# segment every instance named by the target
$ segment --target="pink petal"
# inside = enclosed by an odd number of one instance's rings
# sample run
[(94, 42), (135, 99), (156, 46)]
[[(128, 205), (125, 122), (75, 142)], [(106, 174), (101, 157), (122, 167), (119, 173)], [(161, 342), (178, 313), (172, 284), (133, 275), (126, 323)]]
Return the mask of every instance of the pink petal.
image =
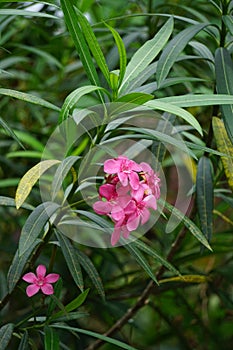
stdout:
[(116, 193), (115, 186), (112, 184), (105, 184), (100, 186), (99, 191), (100, 196), (106, 198), (108, 200), (112, 199), (115, 195), (116, 197)]
[(129, 165), (130, 169), (135, 171), (138, 172), (142, 171), (142, 170), (141, 166), (134, 161), (130, 160)]
[(28, 297), (30, 297), (36, 294), (40, 289), (40, 287), (34, 284), (30, 285), (26, 288), (26, 293)]
[(29, 283), (34, 283), (37, 279), (37, 278), (35, 274), (31, 272), (30, 272), (26, 274), (22, 277), (23, 280)]
[(122, 226), (123, 237), (126, 239), (128, 239), (130, 234), (130, 230), (129, 232), (126, 226), (124, 226), (123, 228)]
[(124, 211), (120, 206), (116, 205), (114, 206), (113, 207), (111, 213), (111, 215), (113, 219), (114, 220), (116, 221), (123, 220), (125, 216)]
[(130, 215), (134, 213), (136, 213), (134, 212), (138, 209), (137, 208), (136, 204), (134, 200), (130, 200), (124, 210), (124, 211), (126, 215)]
[(135, 217), (135, 215), (127, 221), (127, 228), (129, 231), (133, 231), (136, 230), (139, 225), (140, 221), (140, 217), (139, 215)]
[(129, 175), (130, 184), (133, 190), (137, 190), (139, 187), (139, 178), (137, 173), (133, 172), (132, 171)]
[(114, 159), (109, 159), (104, 162), (104, 172), (111, 174), (118, 173), (118, 172), (120, 168), (121, 161)]
[(152, 171), (153, 171), (149, 164), (145, 162), (141, 162), (143, 163), (140, 163), (141, 168), (144, 172), (149, 173)]
[(93, 204), (93, 208), (96, 213), (100, 215), (106, 215), (110, 213), (112, 208), (112, 204), (108, 202), (98, 201)]
[(54, 293), (54, 290), (52, 285), (48, 283), (44, 284), (46, 285), (41, 286), (41, 288), (42, 292), (46, 295), (50, 295)]
[(124, 185), (124, 187), (128, 185), (128, 178), (127, 174), (126, 174), (123, 172), (119, 172), (118, 175), (120, 181), (122, 185), (123, 187)]
[(132, 193), (133, 198), (138, 202), (140, 202), (143, 198), (145, 190), (144, 186), (140, 185), (138, 189), (137, 190), (133, 190)]
[(141, 223), (142, 225), (146, 223), (149, 219), (150, 217), (150, 213), (148, 209), (146, 208), (144, 208), (141, 213)]
[(37, 276), (38, 277), (44, 277), (46, 273), (46, 267), (43, 265), (39, 265), (36, 270)]
[(157, 210), (157, 203), (156, 199), (153, 195), (150, 195), (146, 196), (143, 200), (143, 201), (146, 205), (146, 207), (149, 207), (155, 210)]
[(50, 273), (52, 274), (48, 274), (45, 278), (45, 283), (53, 283), (57, 282), (57, 281), (60, 277), (60, 275), (55, 273)]
[(113, 246), (118, 242), (120, 238), (120, 234), (121, 230), (120, 228), (116, 228), (116, 226), (112, 234), (111, 239), (111, 245)]

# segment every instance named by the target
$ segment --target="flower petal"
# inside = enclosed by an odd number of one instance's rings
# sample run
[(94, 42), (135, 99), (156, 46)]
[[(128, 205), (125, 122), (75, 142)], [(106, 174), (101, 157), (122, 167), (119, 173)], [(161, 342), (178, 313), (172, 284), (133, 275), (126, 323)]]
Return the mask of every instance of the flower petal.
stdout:
[(117, 195), (116, 192), (115, 185), (111, 184), (105, 184), (100, 186), (99, 191), (100, 196), (106, 198), (108, 200), (112, 199), (113, 198)]
[(93, 208), (96, 213), (100, 215), (106, 215), (110, 213), (112, 208), (112, 204), (108, 202), (98, 201), (93, 204)]
[(40, 289), (40, 287), (35, 284), (33, 284), (29, 285), (26, 289), (26, 293), (28, 297), (30, 297), (36, 294)]
[(118, 173), (118, 172), (120, 168), (121, 161), (120, 161), (116, 159), (109, 159), (104, 162), (104, 172), (111, 174)]
[(141, 212), (141, 223), (142, 225), (146, 223), (149, 219), (150, 217), (150, 213), (148, 209), (146, 208), (144, 208)]
[(52, 285), (48, 283), (47, 283), (42, 286), (41, 287), (42, 292), (46, 295), (50, 295), (54, 293), (54, 290)]
[(129, 175), (130, 184), (133, 190), (137, 190), (139, 187), (139, 178), (137, 173), (135, 172), (131, 172)]
[(22, 277), (23, 280), (29, 283), (34, 283), (37, 279), (37, 278), (35, 274), (31, 272), (30, 272), (26, 274)]
[(57, 281), (60, 277), (60, 275), (55, 273), (50, 273), (52, 274), (48, 274), (45, 278), (45, 283), (53, 283), (57, 282)]
[(39, 265), (36, 270), (37, 276), (38, 277), (44, 277), (46, 273), (46, 267), (43, 265)]
[(116, 226), (112, 234), (111, 239), (111, 245), (113, 246), (119, 241), (120, 237), (121, 228), (116, 228)]
[(145, 202), (146, 207), (149, 207), (155, 210), (157, 210), (157, 203), (156, 199), (153, 195), (150, 195), (146, 196), (143, 200), (144, 204)]
[(120, 181), (122, 185), (123, 187), (124, 185), (124, 187), (128, 185), (128, 178), (127, 174), (126, 174), (123, 172), (119, 172), (118, 175)]
[(132, 231), (136, 230), (139, 225), (140, 220), (140, 216), (139, 215), (135, 217), (135, 215), (133, 215), (131, 219), (130, 217), (129, 220), (127, 222), (127, 227), (128, 231)]

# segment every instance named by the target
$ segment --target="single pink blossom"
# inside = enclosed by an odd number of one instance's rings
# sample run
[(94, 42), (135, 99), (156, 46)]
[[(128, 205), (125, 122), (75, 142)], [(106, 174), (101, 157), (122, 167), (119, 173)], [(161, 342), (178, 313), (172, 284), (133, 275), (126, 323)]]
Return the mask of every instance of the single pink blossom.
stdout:
[(138, 199), (132, 199), (127, 206), (124, 211), (125, 211), (125, 215), (128, 217), (126, 226), (127, 226), (128, 231), (135, 231), (141, 222), (141, 225), (145, 224), (149, 219), (150, 217), (150, 212), (148, 208), (151, 208), (155, 210), (157, 209), (157, 204), (155, 196), (151, 195), (149, 195), (142, 198), (138, 197)]
[(50, 295), (54, 293), (53, 287), (50, 283), (56, 283), (60, 276), (59, 274), (54, 273), (48, 274), (46, 277), (46, 267), (43, 265), (39, 265), (36, 270), (36, 274), (30, 272), (26, 274), (22, 277), (22, 279), (31, 284), (27, 287), (26, 292), (27, 296), (30, 297), (36, 294), (41, 289), (42, 293), (46, 295)]
[(140, 165), (124, 156), (120, 156), (117, 158), (113, 159), (109, 159), (104, 162), (104, 171), (109, 174), (117, 174), (118, 177), (120, 182), (121, 182), (122, 186), (127, 186), (129, 181), (131, 187), (136, 190), (139, 186), (139, 177), (138, 172), (142, 171)]

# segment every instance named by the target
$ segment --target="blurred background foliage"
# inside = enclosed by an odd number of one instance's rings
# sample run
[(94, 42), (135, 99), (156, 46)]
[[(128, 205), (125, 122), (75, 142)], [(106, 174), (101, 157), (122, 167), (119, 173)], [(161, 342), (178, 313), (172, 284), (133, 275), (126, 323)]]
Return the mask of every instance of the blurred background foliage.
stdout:
[[(138, 349), (149, 350), (156, 349), (160, 350), (195, 349), (200, 350), (231, 349), (233, 342), (233, 263), (232, 256), (233, 198), (222, 169), (219, 170), (220, 156), (210, 155), (214, 169), (216, 191), (213, 228), (214, 232), (211, 243), (213, 251), (201, 250), (198, 241), (187, 235), (173, 258), (172, 262), (183, 274), (204, 276), (203, 281), (189, 283), (178, 280), (166, 280), (170, 275), (165, 273), (159, 286), (154, 288), (145, 306), (140, 309), (115, 336)], [(67, 95), (75, 89), (89, 84), (86, 74), (64, 22), (59, 1), (4, 1), (0, 1), (0, 68), (1, 88), (17, 90), (43, 98), (57, 106), (61, 107)], [(115, 28), (124, 40), (128, 61), (136, 50), (147, 40), (153, 37), (165, 22), (167, 17), (154, 14), (174, 15), (175, 21), (173, 37), (193, 21), (209, 22), (221, 28), (222, 21), (219, 9), (224, 1), (170, 1), (136, 0), (128, 1), (78, 0), (72, 2), (87, 16), (106, 58), (110, 71), (118, 68), (118, 56), (112, 35), (103, 21)], [(14, 197), (19, 179), (40, 160), (44, 146), (58, 122), (58, 112), (5, 95), (0, 96), (0, 116), (14, 132), (24, 148), (0, 124), (0, 196)], [(121, 317), (143, 292), (149, 278), (124, 248), (104, 250), (80, 247), (91, 259), (101, 276), (106, 295), (105, 303), (92, 286), (89, 278), (84, 272), (85, 286), (92, 288), (83, 309), (89, 316), (70, 322), (70, 326), (81, 327), (101, 333), (105, 332)], [(198, 34), (198, 45), (195, 39), (184, 48), (182, 55), (172, 68), (169, 78), (185, 77), (196, 78), (178, 83), (153, 91), (155, 97), (174, 96), (189, 93), (215, 93), (215, 73), (213, 60), (202, 59), (196, 53), (207, 48), (206, 55), (213, 53), (220, 45), (221, 38), (216, 27), (211, 36), (205, 30)], [(20, 231), (28, 215), (28, 211), (24, 209), (16, 210), (12, 207), (0, 206), (1, 225), (0, 244), (0, 295), (4, 296), (6, 292), (6, 275), (17, 247)], [(162, 217), (144, 239), (165, 257), (182, 226), (169, 234), (164, 233), (164, 221)], [(19, 320), (25, 312), (27, 299), (19, 289), (12, 303), (3, 309), (0, 318), (2, 324)], [(56, 257), (55, 269), (63, 278), (63, 300), (65, 304), (77, 295), (77, 289), (59, 251)], [(216, 107), (190, 107), (190, 112), (197, 117), (204, 131), (204, 139), (197, 142), (206, 141), (211, 116), (219, 112)], [(67, 349), (85, 349), (93, 339), (85, 335), (72, 335), (63, 332), (61, 338)], [(99, 103), (95, 94), (82, 97), (79, 108)], [(39, 191), (35, 187), (27, 202), (35, 206), (40, 203)], [(15, 14), (13, 9), (34, 11), (48, 16)], [(173, 183), (173, 168), (168, 166), (167, 175), (170, 179), (169, 191), (175, 191)], [(51, 251), (49, 247), (43, 250), (42, 262), (48, 264)], [(149, 261), (155, 274), (159, 268), (159, 264), (151, 257)], [(98, 347), (104, 350), (119, 348), (109, 343)], [(44, 349), (41, 340), (32, 334), (35, 343), (40, 344), (37, 349)], [(13, 339), (10, 349), (17, 349), (18, 339)], [(232, 54), (232, 41), (228, 41), (228, 51)], [(154, 82), (155, 78), (153, 73), (147, 83)], [(218, 197), (217, 188), (224, 189)], [(98, 71), (103, 87), (104, 79)], [(193, 219), (198, 224), (196, 212)]]

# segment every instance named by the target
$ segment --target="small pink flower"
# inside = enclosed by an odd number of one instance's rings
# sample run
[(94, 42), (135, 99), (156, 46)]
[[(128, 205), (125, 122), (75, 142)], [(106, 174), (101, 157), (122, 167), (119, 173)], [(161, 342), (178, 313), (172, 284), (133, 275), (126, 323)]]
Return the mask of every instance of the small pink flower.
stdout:
[(117, 174), (118, 177), (120, 182), (121, 182), (122, 186), (127, 186), (129, 181), (131, 187), (135, 190), (137, 190), (139, 186), (139, 177), (137, 172), (141, 172), (141, 168), (140, 165), (124, 156), (120, 156), (117, 158), (113, 159), (109, 159), (104, 162), (104, 171), (109, 174)]
[(36, 270), (36, 274), (30, 272), (26, 274), (22, 277), (22, 279), (31, 284), (27, 287), (26, 292), (27, 296), (30, 297), (36, 294), (41, 289), (42, 293), (46, 295), (50, 295), (54, 293), (53, 287), (50, 283), (56, 283), (60, 276), (59, 274), (54, 273), (48, 274), (46, 277), (46, 267), (43, 265), (39, 265)]

